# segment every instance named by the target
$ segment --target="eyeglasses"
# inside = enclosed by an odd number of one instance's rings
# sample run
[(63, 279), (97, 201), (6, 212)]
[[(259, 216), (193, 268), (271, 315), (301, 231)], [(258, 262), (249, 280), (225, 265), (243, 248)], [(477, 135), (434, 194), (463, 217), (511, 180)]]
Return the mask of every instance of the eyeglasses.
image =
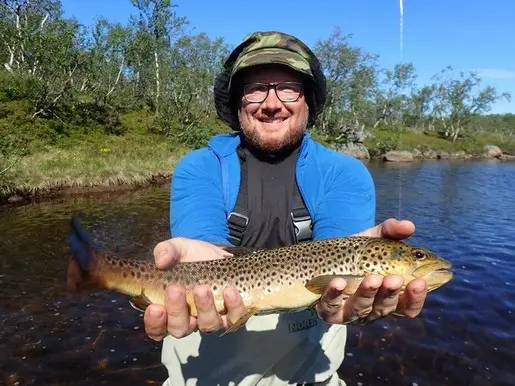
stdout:
[(244, 97), (248, 102), (255, 103), (263, 102), (268, 96), (270, 89), (273, 88), (279, 100), (283, 102), (294, 102), (298, 100), (301, 95), (303, 84), (299, 82), (283, 82), (274, 84), (258, 83), (253, 83), (245, 84), (243, 90)]

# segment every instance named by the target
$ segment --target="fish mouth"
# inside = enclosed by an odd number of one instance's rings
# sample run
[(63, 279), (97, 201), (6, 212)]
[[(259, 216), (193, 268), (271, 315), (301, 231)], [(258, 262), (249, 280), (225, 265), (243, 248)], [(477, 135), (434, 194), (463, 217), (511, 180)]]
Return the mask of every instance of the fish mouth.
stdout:
[(452, 280), (454, 276), (451, 263), (444, 260), (433, 264), (427, 265), (422, 266), (418, 268), (412, 273), (415, 278), (421, 278), (425, 280), (427, 284), (427, 291), (429, 292), (434, 290), (442, 286)]

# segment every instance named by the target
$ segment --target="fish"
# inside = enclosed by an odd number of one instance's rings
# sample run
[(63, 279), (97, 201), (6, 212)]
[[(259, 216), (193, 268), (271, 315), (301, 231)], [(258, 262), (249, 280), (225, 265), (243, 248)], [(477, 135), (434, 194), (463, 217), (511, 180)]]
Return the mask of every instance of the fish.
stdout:
[(241, 295), (247, 312), (225, 332), (234, 332), (241, 328), (252, 316), (285, 312), (294, 312), (311, 308), (319, 301), (333, 278), (343, 277), (348, 284), (343, 292), (343, 299), (350, 297), (357, 289), (364, 277), (371, 274), (387, 275), (396, 274), (404, 278), (403, 292), (407, 283), (417, 278), (426, 280), (428, 293), (448, 283), (453, 277), (452, 264), (427, 248), (411, 245), (403, 241), (367, 236), (351, 236), (309, 241), (276, 248), (250, 248), (238, 246), (219, 246), (227, 252), (227, 257), (214, 260), (177, 262), (165, 269), (160, 269), (151, 261), (119, 258), (102, 254), (83, 227), (78, 218), (74, 216), (70, 221), (71, 229), (69, 237), (70, 252), (67, 271), (67, 287), (70, 292), (109, 290), (130, 296), (131, 303), (135, 308), (143, 310), (150, 304), (165, 304), (165, 288), (171, 284), (184, 286), (191, 316), (197, 317), (197, 310), (193, 297), (193, 289), (196, 285), (205, 284), (211, 287), (216, 308), (221, 315), (226, 313), (223, 297), (223, 289), (229, 286), (236, 287)]

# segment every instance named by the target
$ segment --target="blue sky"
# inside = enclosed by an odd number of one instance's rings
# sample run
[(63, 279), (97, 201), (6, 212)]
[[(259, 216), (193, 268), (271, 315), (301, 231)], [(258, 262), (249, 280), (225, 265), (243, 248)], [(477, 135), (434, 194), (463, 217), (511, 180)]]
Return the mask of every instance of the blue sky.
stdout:
[[(502, 92), (511, 92), (512, 102), (503, 101), (496, 104), (491, 112), (515, 112), (515, 21), (515, 0), (404, 0), (403, 46), (402, 55), (403, 62), (412, 62), (417, 70), (419, 84), (429, 83), (430, 77), (448, 65), (459, 71), (478, 70), (484, 85), (490, 84)], [(380, 66), (390, 68), (401, 59), (399, 16), (399, 0), (299, 0), (295, 1), (263, 0), (252, 2), (237, 0), (181, 0), (173, 2), (177, 5), (176, 11), (179, 15), (187, 17), (192, 33), (204, 32), (213, 37), (223, 36), (229, 44), (237, 45), (246, 34), (259, 30), (281, 30), (297, 36), (309, 45), (313, 45), (318, 39), (326, 39), (338, 26), (344, 34), (352, 34), (351, 44), (371, 53), (380, 54)], [(61, 0), (66, 17), (74, 16), (84, 24), (92, 24), (100, 15), (110, 20), (126, 23), (135, 9), (129, 0)]]

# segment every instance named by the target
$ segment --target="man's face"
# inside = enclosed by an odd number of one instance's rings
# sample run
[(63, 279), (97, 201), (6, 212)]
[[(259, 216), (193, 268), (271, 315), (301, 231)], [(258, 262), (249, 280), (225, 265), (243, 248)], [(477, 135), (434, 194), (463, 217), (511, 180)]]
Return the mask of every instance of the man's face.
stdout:
[[(242, 92), (239, 118), (242, 131), (246, 138), (254, 147), (267, 152), (276, 152), (293, 146), (301, 139), (308, 122), (308, 108), (302, 87), (299, 98), (292, 102), (283, 102), (279, 98), (275, 89), (271, 87), (265, 100), (261, 102), (249, 102)], [(245, 69), (242, 78), (243, 84), (247, 86), (247, 90), (251, 90), (250, 84), (258, 83), (275, 84), (286, 82), (303, 82), (299, 73), (280, 65), (268, 65)], [(291, 89), (287, 85), (279, 94), (287, 96), (290, 91), (295, 95), (294, 84)]]

